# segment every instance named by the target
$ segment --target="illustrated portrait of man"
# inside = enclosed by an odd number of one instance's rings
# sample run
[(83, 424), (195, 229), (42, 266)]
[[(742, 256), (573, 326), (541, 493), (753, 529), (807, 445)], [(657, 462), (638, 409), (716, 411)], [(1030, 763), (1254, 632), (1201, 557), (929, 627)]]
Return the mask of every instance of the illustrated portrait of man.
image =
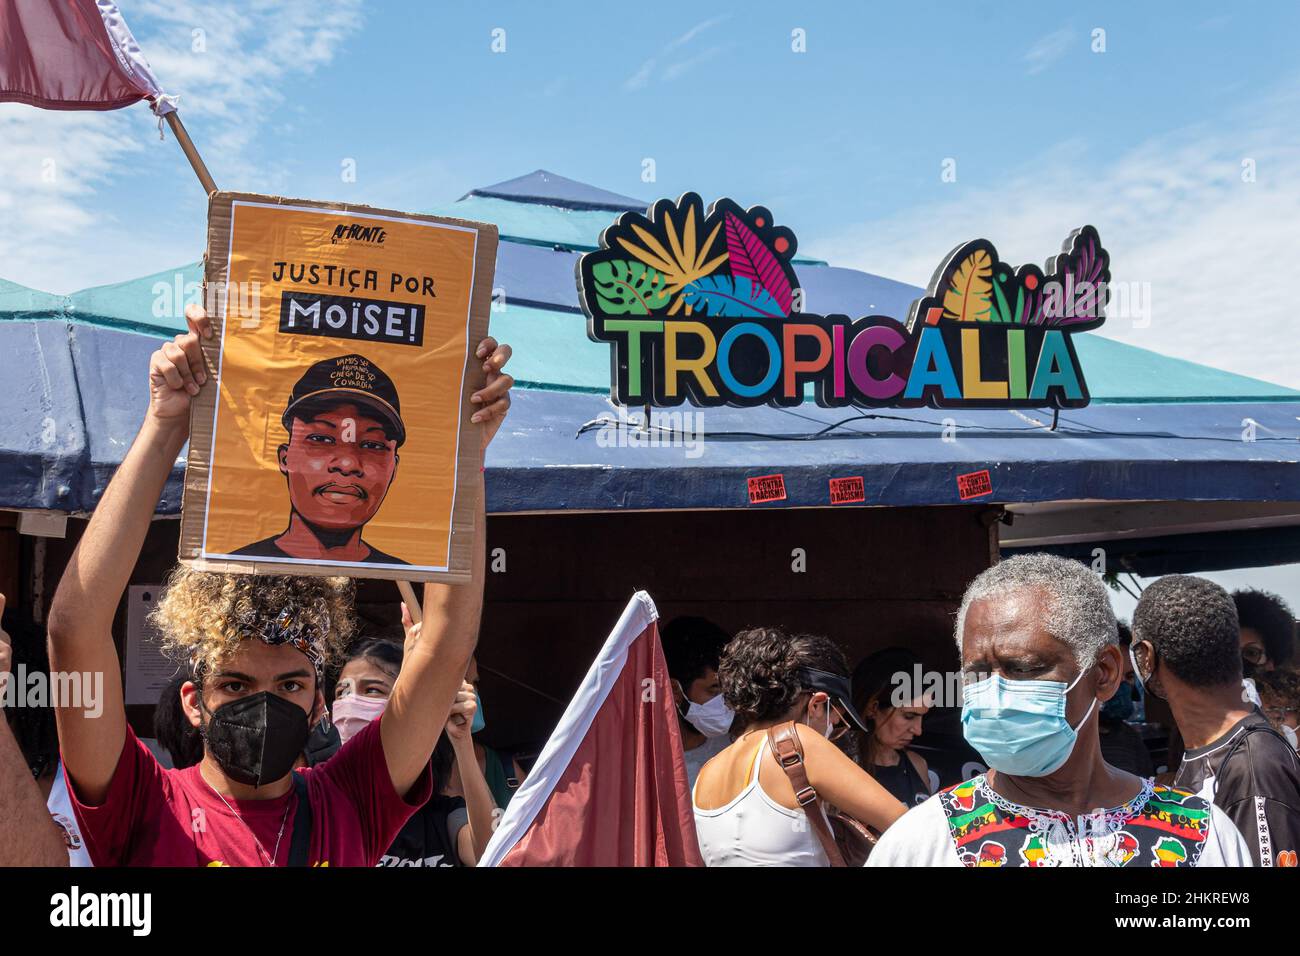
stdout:
[(362, 563), (408, 564), (368, 543), (361, 537), (364, 527), (377, 513), (396, 475), (400, 448), (406, 437), (397, 390), (390, 377), (365, 357), (353, 354), (323, 360), (312, 365), (294, 386), (281, 419), (289, 440), (278, 448), (279, 469), (286, 478), (291, 509), (286, 530), (233, 552), (237, 556)]

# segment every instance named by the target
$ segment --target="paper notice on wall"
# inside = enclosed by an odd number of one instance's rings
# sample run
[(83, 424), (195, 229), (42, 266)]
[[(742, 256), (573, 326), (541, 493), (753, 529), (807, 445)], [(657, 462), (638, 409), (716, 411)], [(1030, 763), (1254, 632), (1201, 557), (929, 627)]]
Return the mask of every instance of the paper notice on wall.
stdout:
[(148, 616), (158, 599), (161, 588), (157, 585), (133, 585), (128, 588), (127, 626), (124, 659), (126, 705), (153, 705), (157, 703), (163, 689), (177, 672), (177, 664), (161, 653), (160, 634), (148, 621)]

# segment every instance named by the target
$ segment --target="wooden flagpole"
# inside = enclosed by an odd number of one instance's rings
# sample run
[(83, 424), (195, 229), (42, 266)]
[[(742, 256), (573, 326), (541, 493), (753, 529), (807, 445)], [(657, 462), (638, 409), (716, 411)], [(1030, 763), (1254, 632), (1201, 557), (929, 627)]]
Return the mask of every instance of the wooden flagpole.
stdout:
[(411, 584), (403, 580), (398, 580), (397, 585), (414, 624), (422, 623), (422, 608), (421, 603), (417, 598)]
[(195, 147), (176, 110), (173, 110), (164, 115), (176, 139), (186, 156), (207, 194), (215, 193), (218, 189), (202, 158)]

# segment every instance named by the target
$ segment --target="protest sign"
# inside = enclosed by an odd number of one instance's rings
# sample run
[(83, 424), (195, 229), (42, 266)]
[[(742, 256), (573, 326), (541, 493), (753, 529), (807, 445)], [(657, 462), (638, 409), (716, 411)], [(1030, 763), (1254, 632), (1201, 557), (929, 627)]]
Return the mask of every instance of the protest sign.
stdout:
[(329, 574), (410, 580), (465, 580), (469, 574), (474, 503), (482, 490), (479, 435), (470, 424), (470, 396), (486, 378), (473, 352), (487, 331), (497, 240), (495, 225), (348, 205), (219, 192), (211, 197), (205, 291), (215, 335), (203, 348), (213, 374), (193, 403), (180, 541), (180, 560), (197, 568), (275, 574)]

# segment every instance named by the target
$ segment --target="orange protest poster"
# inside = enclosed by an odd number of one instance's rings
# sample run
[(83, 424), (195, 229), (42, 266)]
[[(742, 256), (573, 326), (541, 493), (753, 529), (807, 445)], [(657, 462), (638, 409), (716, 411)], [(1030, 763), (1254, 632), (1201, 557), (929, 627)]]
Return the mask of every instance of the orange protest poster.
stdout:
[(468, 396), (485, 381), (474, 351), (487, 331), (497, 240), (495, 225), (353, 206), (219, 192), (211, 196), (205, 286), (216, 334), (203, 348), (214, 373), (194, 403), (182, 515), (180, 559), (204, 569), (276, 574), (332, 574), (412, 580), (465, 580), (469, 573), (474, 504), (482, 490), (479, 443)]

